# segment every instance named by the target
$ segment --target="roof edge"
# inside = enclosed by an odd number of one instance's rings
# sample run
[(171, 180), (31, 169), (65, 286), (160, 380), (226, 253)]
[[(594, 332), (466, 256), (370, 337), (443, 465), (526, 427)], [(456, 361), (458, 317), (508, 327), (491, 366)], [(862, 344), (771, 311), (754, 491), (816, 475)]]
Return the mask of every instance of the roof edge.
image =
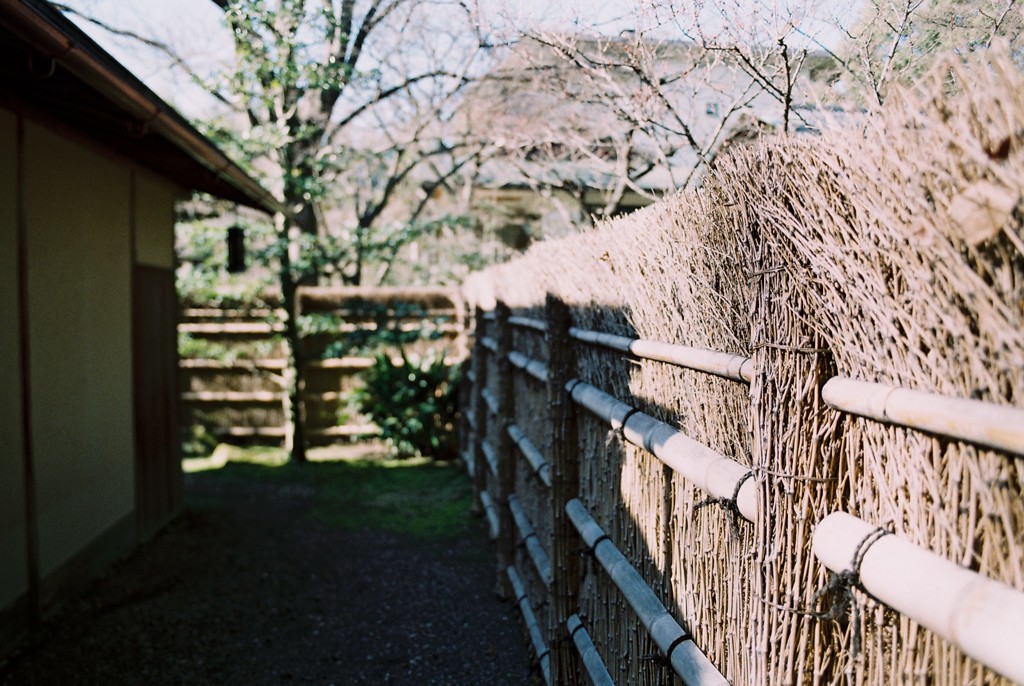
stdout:
[(48, 3), (41, 0), (0, 0), (1, 21), (75, 76), (96, 90), (187, 154), (200, 165), (230, 185), (251, 201), (252, 206), (268, 213), (285, 212), (283, 204), (204, 136), (192, 125), (80, 29)]

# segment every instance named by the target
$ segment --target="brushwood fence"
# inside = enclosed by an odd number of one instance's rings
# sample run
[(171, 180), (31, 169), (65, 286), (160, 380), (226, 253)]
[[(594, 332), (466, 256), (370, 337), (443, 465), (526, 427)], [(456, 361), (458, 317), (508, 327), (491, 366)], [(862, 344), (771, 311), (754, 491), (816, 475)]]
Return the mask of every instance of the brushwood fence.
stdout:
[(1024, 107), (1024, 80), (1008, 59), (966, 66), (955, 62), (921, 93), (904, 93), (864, 129), (827, 134), (813, 141), (772, 140), (722, 159), (702, 191), (679, 196), (585, 234), (539, 245), (518, 260), (480, 273), (465, 284), (475, 339), (465, 390), (460, 449), (497, 549), (497, 590), (517, 604), (544, 680), (550, 684), (930, 684), (1024, 684)]
[[(304, 371), (301, 398), (309, 443), (314, 446), (375, 439), (379, 429), (351, 405), (350, 398), (361, 372), (373, 365), (373, 354), (445, 355), (453, 361), (465, 356), (463, 310), (455, 291), (442, 288), (322, 288), (304, 287), (299, 289), (300, 326), (303, 334), (298, 359)], [(284, 339), (283, 312), (273, 307), (242, 309), (211, 308), (193, 304), (183, 308), (179, 329), (181, 399), (185, 440), (200, 450), (217, 441), (280, 443), (287, 437), (290, 412), (289, 389), (295, 382), (290, 371)]]

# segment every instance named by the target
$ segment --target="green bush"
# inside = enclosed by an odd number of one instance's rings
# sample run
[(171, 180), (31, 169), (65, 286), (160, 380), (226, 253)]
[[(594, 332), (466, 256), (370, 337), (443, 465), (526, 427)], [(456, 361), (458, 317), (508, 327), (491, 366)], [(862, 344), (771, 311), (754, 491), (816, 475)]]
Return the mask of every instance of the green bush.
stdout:
[(420, 360), (412, 360), (403, 353), (400, 360), (393, 360), (384, 354), (377, 355), (373, 365), (362, 375), (363, 385), (356, 392), (356, 399), (362, 412), (367, 415), (381, 428), (383, 437), (391, 444), (396, 454), (401, 457), (421, 455), (439, 459), (454, 459), (457, 450), (455, 429), (457, 413), (457, 393), (459, 369), (457, 365), (446, 365), (443, 351)]

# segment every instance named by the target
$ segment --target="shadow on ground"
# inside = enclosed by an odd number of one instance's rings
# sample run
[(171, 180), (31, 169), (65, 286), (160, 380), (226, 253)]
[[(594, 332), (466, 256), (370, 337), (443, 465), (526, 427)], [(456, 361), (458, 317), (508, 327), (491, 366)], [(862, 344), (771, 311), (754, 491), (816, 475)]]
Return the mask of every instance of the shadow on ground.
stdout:
[(469, 516), (471, 493), (467, 478), (452, 466), (423, 461), (389, 462), (377, 458), (316, 463), (300, 466), (230, 462), (187, 475), (188, 509), (167, 530), (119, 564), (50, 622), (43, 634), (0, 672), (0, 684), (339, 684), (457, 685), (537, 683), (512, 607), (494, 599), (494, 554), (481, 523)]

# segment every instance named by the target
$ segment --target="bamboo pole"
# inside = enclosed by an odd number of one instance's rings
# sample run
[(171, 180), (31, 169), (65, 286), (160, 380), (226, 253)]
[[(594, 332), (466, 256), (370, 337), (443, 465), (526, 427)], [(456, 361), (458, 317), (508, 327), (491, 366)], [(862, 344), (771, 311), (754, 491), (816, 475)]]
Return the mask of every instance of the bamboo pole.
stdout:
[(472, 451), (467, 449), (461, 452), (460, 456), (465, 466), (470, 479), (473, 480), (475, 476), (475, 465), (472, 456)]
[(665, 606), (636, 570), (616, 547), (578, 499), (574, 499), (565, 505), (566, 512), (587, 546), (626, 599), (643, 626), (659, 648), (664, 652), (673, 669), (688, 686), (727, 686), (729, 682), (697, 647), (688, 633), (679, 625)]
[(480, 448), (485, 460), (489, 471), (492, 476), (498, 476), (498, 458), (495, 450), (487, 439), (483, 439), (480, 444)]
[(580, 656), (582, 663), (593, 686), (616, 686), (595, 646), (578, 615), (574, 614), (568, 618), (566, 625), (567, 630), (575, 645)]
[(539, 540), (531, 523), (517, 496), (513, 494), (509, 496), (508, 505), (522, 541), (539, 575), (546, 587), (550, 588), (552, 581), (552, 569), (550, 559)]
[(512, 423), (507, 428), (509, 435), (531, 467), (533, 471), (542, 482), (550, 488), (552, 484), (550, 465), (531, 440), (516, 424)]
[(509, 353), (509, 360), (512, 365), (522, 370), (541, 383), (547, 383), (548, 377), (548, 373), (547, 366), (542, 362), (528, 357), (522, 353), (515, 351)]
[(492, 499), (489, 492), (485, 488), (479, 495), (483, 509), (489, 524), (489, 537), (492, 541), (497, 539), (498, 534), (498, 529), (499, 525), (497, 513)]
[(509, 317), (509, 324), (521, 328), (531, 329), (542, 333), (547, 331), (547, 323), (543, 320), (519, 316)]
[(481, 392), (481, 395), (486, 405), (488, 413), (492, 416), (499, 416), (499, 407), (497, 398), (494, 395), (488, 388), (484, 388)]
[(812, 548), (816, 557), (835, 573), (858, 572), (860, 583), (869, 594), (939, 635), (973, 658), (1014, 682), (1024, 683), (1024, 593), (959, 566), (895, 535), (884, 535), (871, 542), (878, 529), (865, 521), (843, 512), (834, 512), (818, 523), (813, 535)]
[(550, 667), (550, 654), (530, 603), (520, 576), (513, 565), (509, 565), (506, 569), (506, 574), (512, 589), (513, 595), (523, 617), (534, 651), (539, 663), (545, 682), (549, 686), (553, 683)]
[(497, 353), (498, 344), (496, 340), (492, 337), (488, 336), (484, 336), (480, 338), (480, 345), (487, 349), (493, 353)]
[(756, 521), (758, 508), (756, 483), (748, 477), (750, 469), (695, 441), (673, 427), (650, 416), (584, 382), (571, 382), (571, 398), (600, 418), (610, 423), (613, 430), (620, 430), (627, 441), (650, 452), (689, 481), (716, 498), (730, 500), (734, 498), (738, 514), (749, 521)]
[(571, 311), (562, 300), (549, 293), (545, 299), (545, 345), (549, 372), (547, 376), (547, 419), (551, 436), (550, 519), (552, 524), (550, 546), (552, 562), (551, 604), (548, 613), (548, 635), (553, 645), (551, 661), (554, 680), (561, 686), (574, 686), (580, 683), (578, 657), (565, 640), (562, 632), (568, 617), (578, 611), (583, 577), (581, 561), (576, 549), (578, 545), (574, 528), (564, 508), (566, 502), (579, 495), (579, 439), (575, 406), (567, 397), (564, 386), (576, 373), (575, 350), (570, 337)]
[(753, 361), (748, 357), (706, 349), (614, 335), (606, 333), (576, 328), (570, 329), (570, 334), (573, 338), (582, 342), (634, 355), (639, 358), (662, 362), (727, 378), (732, 380), (749, 383), (753, 377)]
[(874, 419), (970, 442), (1024, 457), (1024, 409), (969, 399), (953, 397), (835, 376), (823, 386), (822, 395), (827, 404), (836, 409)]

